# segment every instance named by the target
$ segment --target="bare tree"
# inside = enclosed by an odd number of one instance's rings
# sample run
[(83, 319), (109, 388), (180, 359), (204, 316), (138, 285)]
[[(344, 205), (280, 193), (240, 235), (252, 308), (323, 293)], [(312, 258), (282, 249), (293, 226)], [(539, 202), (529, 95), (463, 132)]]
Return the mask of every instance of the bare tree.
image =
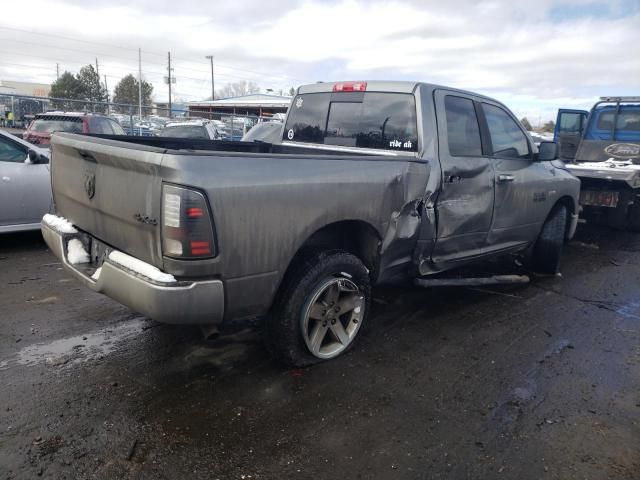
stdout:
[(243, 80), (238, 82), (228, 83), (222, 88), (216, 91), (216, 98), (225, 98), (234, 97), (251, 94), (258, 93), (260, 92), (260, 87), (254, 82)]

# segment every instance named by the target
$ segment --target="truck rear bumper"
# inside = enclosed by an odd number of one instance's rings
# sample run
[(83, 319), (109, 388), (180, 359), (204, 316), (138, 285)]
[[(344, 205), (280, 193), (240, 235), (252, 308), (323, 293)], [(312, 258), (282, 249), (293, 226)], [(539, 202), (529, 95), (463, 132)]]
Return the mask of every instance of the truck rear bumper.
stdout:
[[(126, 267), (106, 257), (100, 268), (99, 274), (91, 276), (88, 272), (90, 264), (72, 265), (68, 258), (68, 242), (74, 238), (81, 239), (86, 234), (61, 232), (56, 226), (48, 223), (43, 219), (41, 229), (44, 239), (54, 255), (60, 259), (64, 268), (78, 280), (92, 290), (106, 295), (124, 305), (159, 322), (174, 324), (216, 324), (222, 322), (224, 315), (224, 288), (221, 280), (190, 281), (175, 281), (165, 282), (152, 279), (137, 271)], [(145, 264), (154, 269), (151, 265)]]

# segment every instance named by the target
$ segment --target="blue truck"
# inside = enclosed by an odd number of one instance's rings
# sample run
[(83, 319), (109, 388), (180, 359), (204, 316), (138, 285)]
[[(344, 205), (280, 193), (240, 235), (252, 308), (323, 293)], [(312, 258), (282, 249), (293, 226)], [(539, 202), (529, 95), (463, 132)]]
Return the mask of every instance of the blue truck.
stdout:
[(589, 112), (583, 110), (559, 109), (553, 138), (560, 146), (560, 158), (566, 161), (568, 169), (581, 180), (580, 202), (582, 209), (581, 217), (588, 222), (607, 225), (613, 228), (640, 231), (640, 96), (632, 97), (601, 97)]

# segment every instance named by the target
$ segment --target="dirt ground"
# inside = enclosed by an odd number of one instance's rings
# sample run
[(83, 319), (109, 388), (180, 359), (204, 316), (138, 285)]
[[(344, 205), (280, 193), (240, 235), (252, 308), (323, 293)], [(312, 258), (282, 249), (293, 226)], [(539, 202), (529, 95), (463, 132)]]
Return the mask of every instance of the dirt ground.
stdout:
[(64, 273), (37, 233), (0, 236), (0, 479), (64, 478), (129, 479), (388, 479), (639, 479), (640, 471), (640, 235), (581, 228), (578, 237), (566, 249), (561, 278), (534, 278), (529, 286), (483, 289), (375, 289), (374, 310), (363, 339), (345, 357), (307, 369), (285, 370), (270, 361), (260, 341), (260, 324), (245, 325), (213, 342), (204, 341), (198, 329), (159, 325), (81, 286)]

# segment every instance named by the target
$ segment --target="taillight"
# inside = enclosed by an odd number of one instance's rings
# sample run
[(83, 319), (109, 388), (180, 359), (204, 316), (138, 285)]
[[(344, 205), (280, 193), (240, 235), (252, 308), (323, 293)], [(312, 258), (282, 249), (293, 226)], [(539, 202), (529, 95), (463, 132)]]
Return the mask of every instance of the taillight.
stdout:
[(163, 185), (162, 196), (162, 228), (163, 254), (170, 257), (191, 259), (212, 257), (216, 255), (212, 222), (209, 212), (207, 202), (203, 194), (198, 191), (187, 188), (170, 185)]
[(333, 89), (334, 92), (362, 92), (366, 91), (367, 83), (365, 82), (342, 82), (334, 84)]

